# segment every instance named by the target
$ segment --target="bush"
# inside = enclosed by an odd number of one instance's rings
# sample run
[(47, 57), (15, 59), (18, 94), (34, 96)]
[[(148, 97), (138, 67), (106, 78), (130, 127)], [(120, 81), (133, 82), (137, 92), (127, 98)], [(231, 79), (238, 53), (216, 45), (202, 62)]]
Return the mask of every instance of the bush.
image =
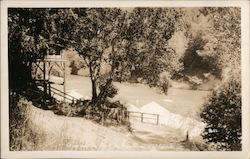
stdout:
[(183, 141), (182, 144), (184, 147), (192, 151), (208, 151), (212, 150), (207, 144), (201, 141), (191, 141), (187, 140), (189, 141)]
[(34, 150), (38, 147), (38, 143), (42, 142), (43, 139), (41, 137), (43, 136), (40, 134), (38, 134), (32, 130), (28, 116), (29, 111), (28, 106), (32, 104), (33, 103), (29, 102), (14, 91), (10, 90), (9, 101), (10, 105), (9, 106), (9, 135), (10, 135), (9, 139), (10, 143), (9, 145), (10, 151), (17, 151)]
[(77, 113), (78, 106), (77, 108), (77, 106), (70, 103), (64, 102), (58, 102), (54, 104), (55, 110), (53, 110), (55, 114), (60, 115), (64, 115), (69, 117), (78, 116)]
[(157, 86), (163, 93), (167, 95), (168, 90), (169, 86), (169, 81), (170, 77), (169, 73), (165, 72), (161, 73), (159, 76), (159, 80), (157, 82)]
[(102, 122), (106, 125), (125, 125), (129, 130), (130, 125), (128, 119), (127, 108), (119, 101), (112, 102), (107, 100), (103, 105), (100, 112), (101, 114), (103, 113), (102, 117), (104, 118)]
[(203, 138), (209, 143), (215, 143), (218, 150), (241, 150), (242, 125), (241, 124), (241, 87), (240, 80), (236, 79), (237, 78), (232, 78), (218, 89), (213, 91), (212, 95), (209, 99), (204, 105), (204, 109), (201, 114), (201, 117), (207, 125), (203, 134)]

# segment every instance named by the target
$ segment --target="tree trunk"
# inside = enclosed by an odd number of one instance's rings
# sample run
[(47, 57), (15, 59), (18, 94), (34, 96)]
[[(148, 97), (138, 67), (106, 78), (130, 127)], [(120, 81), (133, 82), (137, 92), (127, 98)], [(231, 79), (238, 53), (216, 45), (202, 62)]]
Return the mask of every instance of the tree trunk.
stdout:
[(92, 86), (92, 101), (96, 101), (95, 100), (97, 97), (97, 92), (96, 81), (93, 76), (93, 72), (91, 64), (90, 63), (89, 70), (90, 75)]
[(92, 86), (92, 100), (95, 100), (97, 97), (97, 91), (96, 88), (97, 90), (96, 85), (96, 81), (92, 79), (91, 78)]
[(108, 80), (105, 85), (100, 91), (100, 92), (96, 98), (94, 102), (95, 105), (98, 106), (99, 106), (106, 100), (107, 96), (107, 90), (111, 84), (112, 83), (112, 79), (108, 79)]

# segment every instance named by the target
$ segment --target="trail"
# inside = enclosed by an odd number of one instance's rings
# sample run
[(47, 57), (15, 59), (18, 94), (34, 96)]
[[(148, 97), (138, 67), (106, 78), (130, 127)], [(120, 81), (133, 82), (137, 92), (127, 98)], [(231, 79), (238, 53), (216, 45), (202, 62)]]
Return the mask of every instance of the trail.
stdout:
[(132, 125), (133, 133), (136, 137), (137, 140), (148, 145), (154, 145), (158, 150), (177, 151), (188, 151), (188, 149), (183, 146), (182, 143), (185, 139), (185, 137), (181, 132), (181, 131), (167, 127), (163, 125), (160, 125), (148, 124), (134, 121)]

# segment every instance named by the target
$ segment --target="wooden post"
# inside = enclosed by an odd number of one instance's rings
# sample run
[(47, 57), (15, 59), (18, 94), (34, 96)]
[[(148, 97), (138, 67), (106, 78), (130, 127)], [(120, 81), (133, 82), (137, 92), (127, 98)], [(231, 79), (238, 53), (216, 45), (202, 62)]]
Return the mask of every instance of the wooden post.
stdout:
[(63, 82), (64, 90), (64, 103), (66, 100), (65, 96), (66, 90), (66, 62), (63, 62), (63, 65), (64, 69), (63, 67), (64, 71), (64, 84)]
[(141, 122), (143, 122), (143, 113), (141, 113)]
[(49, 87), (49, 94), (51, 98), (51, 83), (50, 82), (48, 83)]
[(159, 114), (157, 114), (157, 126), (159, 123)]
[(46, 77), (46, 61), (44, 60), (43, 70), (44, 84), (44, 97), (48, 96), (47, 95), (47, 90)]
[(104, 125), (104, 120), (105, 122), (104, 117), (104, 113), (102, 113), (101, 124), (102, 125)]
[(127, 120), (129, 123), (130, 116), (130, 112), (128, 110), (127, 112)]
[(186, 141), (189, 141), (189, 133), (187, 129), (186, 136)]

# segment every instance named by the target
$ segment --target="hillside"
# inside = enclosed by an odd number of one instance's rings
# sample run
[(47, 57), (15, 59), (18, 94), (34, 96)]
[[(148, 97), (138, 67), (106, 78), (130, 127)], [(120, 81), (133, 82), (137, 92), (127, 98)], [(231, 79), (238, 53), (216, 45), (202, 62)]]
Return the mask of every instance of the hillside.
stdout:
[(91, 121), (81, 118), (60, 116), (53, 114), (53, 112), (40, 109), (33, 106), (28, 106), (29, 113), (28, 114), (28, 118), (30, 122), (30, 126), (31, 130), (39, 136), (41, 144), (37, 145), (36, 150), (176, 150), (188, 150), (188, 148), (185, 148), (182, 143), (184, 137), (181, 133), (176, 130), (162, 126), (158, 126), (154, 125), (138, 123), (135, 122), (132, 126), (132, 133), (123, 128), (115, 127), (105, 127)]

